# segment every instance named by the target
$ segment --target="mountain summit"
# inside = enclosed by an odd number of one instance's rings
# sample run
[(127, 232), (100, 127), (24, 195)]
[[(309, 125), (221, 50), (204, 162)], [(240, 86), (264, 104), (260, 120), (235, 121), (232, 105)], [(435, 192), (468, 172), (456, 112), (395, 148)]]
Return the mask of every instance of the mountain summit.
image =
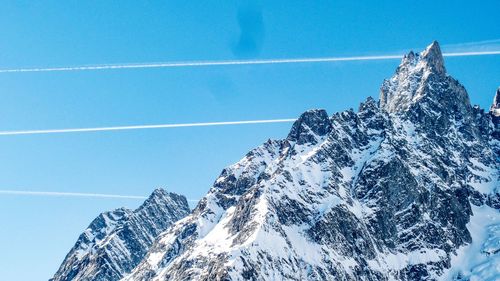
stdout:
[(499, 87), (496, 92), (496, 94), (493, 101), (492, 105), (490, 109), (491, 114), (496, 117), (500, 117), (500, 87)]
[(124, 280), (410, 280), (467, 279), (473, 276), (485, 280), (497, 275), (500, 249), (498, 243), (500, 225), (499, 160), (500, 143), (495, 135), (491, 115), (471, 105), (465, 88), (446, 73), (439, 44), (435, 41), (420, 54), (411, 52), (404, 57), (395, 74), (382, 84), (379, 104), (371, 97), (361, 104), (358, 111), (348, 110), (329, 117), (325, 110), (308, 110), (296, 121), (286, 139), (268, 141), (251, 151), (239, 162), (224, 169), (212, 187), (191, 214), (160, 234), (144, 259)]
[(57, 272), (51, 280), (56, 281), (82, 280), (105, 281), (118, 280), (133, 269), (142, 259), (153, 242), (156, 236), (173, 223), (186, 216), (190, 212), (185, 196), (169, 193), (162, 189), (156, 189), (142, 205), (135, 210), (122, 208), (100, 214), (79, 237), (75, 245), (68, 254)]
[(421, 59), (424, 64), (426, 64), (429, 69), (433, 72), (439, 74), (445, 74), (446, 72), (444, 65), (444, 61), (442, 53), (438, 42), (436, 41), (435, 41), (425, 49), (421, 54)]
[(413, 107), (419, 106), (424, 102), (439, 112), (446, 110), (450, 113), (466, 114), (466, 111), (470, 108), (470, 104), (466, 90), (458, 81), (447, 75), (444, 65), (443, 57), (438, 43), (435, 40), (431, 45), (426, 48), (421, 54), (411, 52), (405, 55), (394, 76), (383, 82), (380, 94), (380, 108), (390, 113), (406, 111)]

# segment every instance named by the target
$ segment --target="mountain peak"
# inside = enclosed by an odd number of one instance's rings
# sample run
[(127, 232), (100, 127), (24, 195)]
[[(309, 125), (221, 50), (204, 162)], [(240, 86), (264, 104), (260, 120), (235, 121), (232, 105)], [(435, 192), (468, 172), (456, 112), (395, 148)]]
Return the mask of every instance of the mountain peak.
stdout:
[(293, 125), (291, 130), (287, 138), (288, 140), (295, 141), (299, 144), (310, 143), (315, 143), (317, 137), (320, 137), (325, 135), (330, 131), (331, 127), (331, 123), (328, 116), (327, 112), (323, 109), (315, 109), (313, 110), (309, 110), (303, 113), (297, 120)]
[(493, 100), (493, 102), (490, 109), (491, 114), (496, 117), (500, 117), (500, 87), (499, 87), (496, 92), (496, 94)]
[(169, 196), (169, 194), (165, 189), (161, 188), (156, 188), (150, 195), (147, 200), (151, 200), (164, 198), (168, 196)]
[(184, 196), (168, 192), (163, 189), (159, 188), (154, 190), (141, 206), (135, 210), (121, 208), (101, 214), (96, 218), (78, 239), (75, 245), (68, 254), (51, 281), (68, 280), (118, 280), (131, 271), (143, 258), (156, 237), (173, 223), (187, 215), (190, 211), (187, 200)]
[(445, 111), (465, 113), (470, 106), (468, 96), (463, 86), (456, 80), (446, 74), (443, 57), (438, 42), (434, 41), (425, 50), (418, 54), (411, 52), (403, 57), (402, 61), (395, 73), (391, 78), (384, 81), (381, 88), (380, 99), (380, 108), (390, 113), (401, 112), (406, 111), (415, 105), (423, 103), (434, 103), (435, 111), (438, 112)]
[(365, 101), (361, 103), (358, 109), (359, 112), (367, 110), (375, 110), (378, 108), (378, 104), (376, 100), (372, 97), (371, 96), (367, 97)]
[(426, 65), (430, 68), (434, 70), (434, 72), (445, 74), (446, 72), (444, 65), (444, 61), (442, 53), (438, 42), (437, 41), (433, 41), (421, 54), (421, 60), (426, 63)]
[(170, 192), (168, 192), (162, 188), (156, 188), (138, 209), (138, 210), (147, 208), (154, 207), (161, 205), (162, 206), (167, 207), (171, 205), (177, 205), (188, 206), (187, 200), (185, 196)]

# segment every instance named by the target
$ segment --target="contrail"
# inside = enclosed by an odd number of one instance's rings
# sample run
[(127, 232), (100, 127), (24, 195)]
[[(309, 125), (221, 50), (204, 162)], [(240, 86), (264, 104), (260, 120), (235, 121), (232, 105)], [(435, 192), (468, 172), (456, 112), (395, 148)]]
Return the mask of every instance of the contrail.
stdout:
[[(0, 69), (0, 73), (42, 72), (84, 71), (95, 70), (131, 69), (156, 68), (194, 67), (217, 66), (246, 65), (284, 64), (301, 63), (343, 62), (344, 61), (363, 61), (384, 60), (401, 59), (403, 55), (380, 55), (376, 56), (361, 56), (339, 57), (298, 58), (276, 59), (246, 60), (202, 61), (171, 62), (128, 64), (113, 64), (99, 65), (81, 66), (59, 67), (29, 68)], [(443, 56), (448, 57), (471, 56), (499, 55), (500, 51), (472, 51), (468, 52), (455, 52), (443, 53)]]
[(447, 53), (443, 53), (443, 56), (446, 57), (451, 57), (470, 56), (474, 56), (493, 55), (500, 55), (500, 51), (472, 51), (468, 52), (459, 52)]
[(442, 47), (450, 52), (458, 52), (481, 51), (494, 51), (500, 49), (500, 39), (494, 39), (490, 40), (487, 40), (471, 42), (467, 42), (443, 45)]
[(373, 60), (395, 59), (403, 57), (399, 55), (390, 55), (388, 56), (368, 56), (346, 57), (314, 58), (279, 59), (246, 60), (211, 61), (175, 62), (146, 63), (142, 64), (121, 64), (99, 65), (85, 66), (63, 67), (39, 68), (0, 69), (0, 73), (32, 72), (44, 72), (67, 71), (105, 70), (118, 69), (152, 68), (162, 68), (185, 67), (219, 66), (240, 65), (280, 64), (301, 63), (312, 63), (325, 62), (346, 61)]
[[(68, 192), (62, 192), (40, 191), (30, 191), (8, 190), (0, 190), (0, 194), (11, 195), (35, 196), (49, 196), (62, 197), (60, 196), (67, 197), (87, 197), (102, 198), (125, 199), (137, 199), (144, 200), (149, 197), (144, 196), (126, 195), (108, 194), (94, 193), (90, 193)], [(188, 199), (189, 202), (194, 202), (200, 201), (195, 199)]]
[(62, 192), (38, 191), (28, 191), (6, 190), (0, 190), (0, 194), (16, 195), (20, 195), (43, 196), (60, 196), (83, 197), (91, 197), (106, 198), (129, 199), (145, 199), (148, 198), (144, 196), (124, 195), (109, 194), (91, 193), (84, 193)]
[(104, 127), (82, 128), (55, 129), (37, 130), (4, 131), (0, 131), (0, 136), (15, 135), (49, 134), (66, 133), (91, 132), (108, 131), (130, 130), (149, 129), (169, 128), (192, 127), (217, 126), (234, 125), (253, 124), (276, 123), (294, 122), (297, 119), (273, 119), (269, 120), (255, 120), (239, 121), (217, 122), (191, 123), (167, 124), (145, 125), (123, 126)]

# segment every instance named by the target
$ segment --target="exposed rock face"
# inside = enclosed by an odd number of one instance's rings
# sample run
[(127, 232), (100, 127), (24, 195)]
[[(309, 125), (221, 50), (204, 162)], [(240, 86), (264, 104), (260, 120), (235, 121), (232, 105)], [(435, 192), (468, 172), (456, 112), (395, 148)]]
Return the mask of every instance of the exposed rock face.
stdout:
[[(498, 258), (500, 248), (495, 244), (500, 218), (499, 171), (500, 141), (495, 135), (494, 108), (491, 114), (471, 105), (465, 88), (446, 73), (439, 45), (435, 42), (420, 54), (410, 53), (404, 58), (395, 75), (381, 85), (380, 104), (370, 97), (356, 111), (348, 110), (328, 117), (324, 110), (312, 110), (305, 113), (297, 120), (287, 138), (283, 140), (271, 140), (251, 151), (239, 162), (225, 169), (193, 212), (160, 235), (142, 262), (123, 280), (435, 280), (445, 278), (468, 278), (481, 270), (481, 279), (499, 273), (492, 259), (481, 268), (474, 265), (483, 259)], [(484, 237), (490, 237), (483, 247), (469, 246), (483, 243)]]
[(131, 210), (122, 208), (100, 214), (79, 237), (75, 245), (68, 254), (57, 272), (51, 280), (108, 280), (118, 280), (128, 273), (143, 259), (156, 236), (162, 232), (173, 223), (186, 216), (190, 211), (185, 197), (180, 195), (166, 192), (162, 189), (157, 189), (151, 195), (137, 210)]

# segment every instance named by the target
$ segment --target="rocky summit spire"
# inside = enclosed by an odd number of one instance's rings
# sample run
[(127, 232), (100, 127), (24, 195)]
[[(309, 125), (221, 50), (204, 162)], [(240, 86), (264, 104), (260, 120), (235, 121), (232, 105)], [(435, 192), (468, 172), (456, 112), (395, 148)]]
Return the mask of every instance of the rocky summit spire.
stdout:
[(421, 59), (424, 64), (425, 64), (436, 73), (443, 74), (447, 73), (446, 72), (444, 65), (444, 61), (442, 53), (438, 42), (433, 40), (432, 44), (427, 47), (421, 54)]
[(465, 112), (470, 106), (468, 96), (463, 86), (458, 83), (459, 82), (446, 74), (443, 57), (438, 42), (435, 41), (422, 52), (418, 54), (411, 52), (404, 56), (401, 63), (392, 77), (384, 81), (381, 88), (380, 99), (380, 107), (387, 112), (391, 113), (400, 112), (404, 112), (415, 106), (423, 102), (440, 103), (432, 105), (436, 108), (436, 112), (443, 110), (458, 108), (461, 114)]
[(499, 87), (496, 92), (496, 94), (493, 100), (493, 104), (491, 105), (490, 112), (493, 116), (500, 118), (500, 87)]

